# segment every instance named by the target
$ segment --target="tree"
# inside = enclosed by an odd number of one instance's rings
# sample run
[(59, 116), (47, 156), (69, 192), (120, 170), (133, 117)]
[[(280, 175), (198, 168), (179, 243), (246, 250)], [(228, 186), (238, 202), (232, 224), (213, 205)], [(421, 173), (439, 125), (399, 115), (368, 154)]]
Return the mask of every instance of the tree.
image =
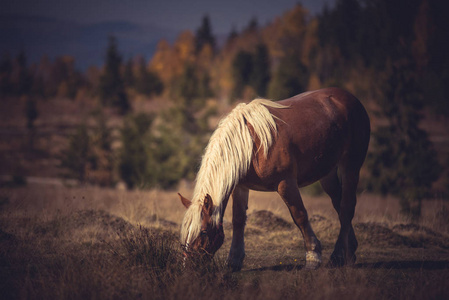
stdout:
[(80, 183), (84, 183), (86, 181), (88, 172), (89, 164), (92, 160), (91, 147), (91, 142), (86, 124), (84, 123), (77, 127), (75, 132), (69, 137), (69, 143), (68, 148), (62, 151), (61, 156), (61, 167), (66, 168), (69, 176), (74, 177), (79, 180)]
[(244, 90), (245, 86), (249, 84), (250, 82), (251, 75), (253, 71), (253, 59), (252, 54), (246, 51), (240, 50), (236, 55), (232, 63), (232, 75), (234, 82), (234, 87), (232, 95), (234, 99), (241, 97)]
[(133, 88), (135, 86), (136, 80), (134, 73), (134, 67), (133, 60), (131, 59), (129, 59), (126, 63), (123, 77), (125, 86)]
[(104, 70), (100, 80), (99, 86), (100, 98), (104, 106), (105, 105), (112, 106), (118, 108), (120, 113), (123, 114), (127, 113), (130, 109), (130, 105), (125, 91), (124, 84), (120, 71), (122, 59), (118, 52), (117, 45), (115, 37), (109, 37), (109, 42), (107, 50)]
[(26, 56), (24, 52), (22, 50), (17, 57), (16, 61), (17, 67), (15, 82), (13, 82), (14, 86), (15, 86), (14, 93), (17, 95), (25, 95), (29, 93), (31, 89), (32, 83), (32, 78), (30, 74), (28, 69)]
[(107, 125), (107, 119), (100, 109), (99, 111), (92, 112), (95, 122), (95, 126), (90, 136), (92, 157), (89, 170), (90, 174), (89, 181), (102, 186), (111, 186), (114, 182), (114, 163), (115, 159), (112, 147), (113, 140), (112, 131)]
[(306, 67), (301, 62), (299, 54), (293, 54), (285, 56), (281, 61), (273, 77), (270, 82), (268, 89), (268, 96), (272, 99), (281, 100), (293, 96), (302, 92), (307, 88), (308, 78), (308, 72)]
[(27, 97), (27, 100), (25, 108), (25, 114), (27, 121), (27, 126), (29, 137), (29, 148), (33, 150), (34, 143), (35, 129), (34, 122), (37, 118), (38, 116), (38, 112), (36, 106), (35, 100), (30, 97)]
[(369, 184), (369, 189), (386, 194), (393, 194), (400, 198), (403, 212), (411, 216), (413, 220), (417, 220), (421, 214), (421, 201), (427, 194), (433, 182), (437, 180), (441, 172), (441, 167), (437, 159), (436, 153), (425, 131), (419, 128), (419, 122), (421, 118), (420, 111), (423, 106), (420, 91), (416, 88), (418, 87), (413, 66), (408, 58), (403, 58), (392, 65), (383, 87), (384, 97), (379, 101), (380, 114), (388, 120), (389, 124), (385, 126), (379, 126), (373, 134), (373, 140), (374, 150), (369, 153), (367, 162), (372, 175)]
[(215, 51), (216, 42), (215, 41), (215, 37), (213, 36), (209, 18), (206, 14), (202, 19), (202, 23), (201, 26), (197, 29), (195, 39), (196, 49), (196, 53), (199, 53), (206, 44), (209, 44), (211, 48)]
[(148, 148), (150, 136), (150, 127), (154, 119), (152, 115), (141, 113), (134, 116), (130, 116), (125, 120), (124, 125), (120, 132), (120, 137), (122, 145), (118, 155), (119, 163), (118, 167), (120, 178), (124, 181), (129, 189), (136, 187), (144, 187), (150, 185), (151, 183), (149, 179), (149, 157)]
[(12, 93), (11, 80), (11, 75), (13, 68), (12, 60), (8, 54), (4, 54), (0, 63), (0, 96), (10, 95)]
[(138, 75), (135, 81), (135, 87), (138, 92), (142, 94), (150, 96), (154, 94), (157, 95), (161, 94), (163, 90), (163, 84), (157, 74), (147, 69), (146, 64), (144, 59), (142, 58), (139, 64), (139, 70)]
[(258, 96), (265, 97), (267, 92), (268, 84), (271, 78), (270, 71), (270, 66), (269, 55), (267, 47), (263, 44), (259, 44), (256, 48), (256, 51), (253, 57), (252, 70), (250, 77), (250, 83), (256, 92)]

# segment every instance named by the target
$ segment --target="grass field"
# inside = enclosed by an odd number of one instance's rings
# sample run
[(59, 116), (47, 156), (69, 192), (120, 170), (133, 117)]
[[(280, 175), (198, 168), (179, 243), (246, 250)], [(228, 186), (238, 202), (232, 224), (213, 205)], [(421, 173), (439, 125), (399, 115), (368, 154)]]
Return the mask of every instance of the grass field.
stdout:
[[(0, 190), (0, 294), (3, 299), (186, 299), (192, 298), (211, 299), (288, 299), (292, 298), (315, 299), (449, 299), (449, 203), (442, 200), (425, 201), (422, 221), (418, 224), (412, 224), (399, 213), (398, 201), (394, 198), (383, 198), (369, 194), (360, 194), (354, 222), (354, 227), (359, 243), (356, 266), (336, 269), (322, 268), (314, 271), (304, 270), (304, 249), (299, 230), (294, 227), (287, 209), (276, 193), (250, 193), (246, 239), (246, 258), (241, 272), (230, 274), (224, 265), (232, 235), (230, 220), (232, 205), (228, 207), (225, 218), (225, 243), (217, 253), (213, 262), (199, 267), (187, 266), (183, 269), (178, 238), (179, 226), (184, 210), (175, 192), (154, 191), (124, 191), (92, 187), (71, 188), (31, 185), (20, 188)], [(329, 199), (325, 196), (309, 196), (305, 193), (304, 200), (314, 229), (323, 246), (323, 263), (327, 262), (338, 233), (339, 225)], [(180, 190), (186, 196), (191, 196), (192, 190), (186, 186)]]

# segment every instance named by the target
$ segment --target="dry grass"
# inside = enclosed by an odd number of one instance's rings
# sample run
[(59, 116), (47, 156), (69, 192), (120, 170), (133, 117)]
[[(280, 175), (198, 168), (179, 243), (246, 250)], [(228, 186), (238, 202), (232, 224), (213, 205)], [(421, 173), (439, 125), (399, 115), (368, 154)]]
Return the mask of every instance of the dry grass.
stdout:
[[(25, 188), (0, 190), (0, 295), (6, 299), (94, 299), (131, 299), (135, 298), (152, 299), (218, 298), (229, 299), (288, 299), (292, 298), (319, 299), (359, 298), (370, 299), (448, 299), (449, 262), (448, 221), (449, 203), (442, 200), (426, 201), (421, 224), (411, 224), (399, 214), (397, 199), (365, 194), (360, 195), (354, 222), (356, 234), (359, 240), (358, 259), (356, 266), (337, 269), (321, 268), (315, 271), (303, 271), (304, 253), (300, 233), (292, 224), (288, 211), (275, 193), (251, 193), (246, 240), (247, 256), (243, 270), (238, 273), (229, 273), (225, 266), (225, 259), (230, 246), (231, 234), (230, 217), (232, 209), (230, 204), (225, 217), (225, 244), (218, 252), (213, 262), (197, 267), (188, 266), (183, 269), (178, 240), (179, 224), (184, 211), (175, 192), (153, 191), (123, 191), (103, 189), (93, 187), (75, 188), (29, 186)], [(328, 198), (324, 196), (315, 197), (304, 195), (304, 201), (310, 215), (313, 228), (324, 246), (323, 257), (326, 263), (338, 232), (337, 218)], [(191, 189), (187, 186), (180, 191), (187, 196), (191, 196)]]

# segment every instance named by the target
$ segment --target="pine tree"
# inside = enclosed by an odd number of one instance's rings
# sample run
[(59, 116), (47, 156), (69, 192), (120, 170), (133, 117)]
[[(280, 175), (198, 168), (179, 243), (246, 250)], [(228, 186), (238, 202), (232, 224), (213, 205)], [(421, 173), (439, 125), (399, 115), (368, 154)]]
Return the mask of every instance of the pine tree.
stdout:
[(270, 72), (270, 66), (269, 55), (267, 47), (263, 44), (259, 44), (256, 49), (256, 51), (253, 57), (252, 71), (250, 77), (250, 83), (256, 92), (259, 97), (265, 97), (267, 92), (268, 85), (271, 77)]
[(268, 89), (268, 96), (272, 99), (281, 100), (295, 95), (305, 91), (307, 87), (308, 77), (308, 72), (306, 67), (301, 62), (299, 54), (295, 53), (284, 56), (281, 61), (273, 77), (270, 82)]
[(159, 95), (163, 90), (163, 84), (157, 74), (147, 69), (146, 64), (143, 58), (140, 60), (138, 76), (135, 81), (135, 87), (138, 92), (142, 94), (150, 96), (154, 94)]
[(153, 121), (153, 116), (141, 113), (135, 116), (130, 116), (125, 120), (123, 128), (121, 129), (120, 136), (122, 147), (119, 153), (119, 176), (126, 184), (128, 188), (149, 186), (151, 183), (149, 179), (149, 156), (148, 151), (149, 147), (149, 129)]
[(388, 120), (389, 124), (385, 126), (379, 126), (373, 134), (373, 140), (374, 150), (369, 153), (367, 161), (372, 176), (369, 183), (369, 188), (374, 191), (398, 196), (401, 200), (402, 211), (416, 220), (420, 217), (422, 200), (427, 194), (433, 182), (437, 180), (441, 172), (441, 167), (437, 159), (436, 153), (429, 140), (426, 132), (419, 128), (419, 123), (422, 118), (420, 112), (423, 106), (420, 92), (417, 87), (416, 74), (413, 66), (406, 57), (395, 62), (391, 67), (390, 73), (383, 88), (384, 96), (379, 102), (380, 114)]
[(61, 152), (61, 167), (65, 168), (69, 171), (68, 175), (75, 178), (79, 180), (80, 183), (84, 183), (86, 181), (88, 172), (89, 164), (92, 158), (91, 147), (91, 141), (88, 132), (87, 126), (84, 123), (78, 126), (74, 134), (69, 137), (69, 143), (68, 148)]
[(120, 70), (122, 59), (118, 52), (117, 45), (115, 37), (111, 36), (109, 39), (109, 44), (107, 50), (104, 71), (100, 79), (100, 97), (104, 105), (112, 106), (118, 108), (120, 113), (123, 114), (127, 113), (130, 109), (130, 107), (127, 96), (125, 91), (124, 82), (121, 75)]
[(129, 88), (134, 88), (136, 80), (135, 77), (133, 67), (134, 69), (133, 61), (134, 60), (130, 59), (126, 62), (124, 73), (123, 80), (124, 78), (124, 84)]
[(201, 52), (202, 48), (207, 44), (209, 44), (211, 48), (215, 51), (216, 44), (215, 39), (214, 35), (213, 37), (210, 21), (208, 16), (207, 15), (203, 17), (201, 26), (197, 29), (196, 36), (195, 35), (196, 51), (197, 53)]
[(29, 138), (29, 148), (32, 149), (34, 148), (34, 144), (35, 130), (34, 122), (37, 118), (38, 116), (38, 112), (36, 106), (35, 100), (28, 96), (25, 108), (25, 113), (27, 121), (27, 126)]
[(18, 95), (25, 95), (29, 93), (31, 89), (32, 83), (32, 78), (30, 74), (28, 69), (26, 56), (24, 52), (22, 50), (17, 57), (16, 62), (17, 60), (18, 71), (17, 80), (15, 83), (15, 94)]
[(234, 99), (240, 98), (242, 95), (246, 85), (250, 84), (251, 75), (253, 72), (253, 58), (252, 54), (246, 51), (240, 50), (236, 55), (232, 63), (232, 75), (234, 82), (234, 87), (232, 97)]

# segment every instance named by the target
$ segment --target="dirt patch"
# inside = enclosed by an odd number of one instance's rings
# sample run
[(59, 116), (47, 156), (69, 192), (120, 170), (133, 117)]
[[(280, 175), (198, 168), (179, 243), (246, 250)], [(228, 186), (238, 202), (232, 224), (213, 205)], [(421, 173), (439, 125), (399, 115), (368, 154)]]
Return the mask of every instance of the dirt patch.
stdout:
[(294, 224), (288, 222), (282, 218), (277, 216), (273, 213), (265, 210), (256, 211), (248, 215), (247, 224), (269, 230), (290, 230), (294, 228)]
[(367, 222), (369, 223), (359, 223), (354, 225), (355, 234), (359, 241), (367, 244), (376, 245), (400, 246), (419, 247), (422, 246), (407, 237), (401, 235), (394, 232), (390, 229), (384, 226), (379, 223)]
[(435, 246), (446, 249), (449, 249), (449, 244), (447, 241), (447, 237), (440, 233), (434, 231), (424, 226), (420, 226), (416, 224), (398, 224), (393, 227), (392, 230), (402, 235), (407, 237), (412, 240), (417, 244), (421, 245), (421, 247), (427, 248), (433, 246)]
[(63, 234), (68, 235), (68, 232), (81, 230), (85, 228), (91, 228), (96, 227), (101, 228), (102, 231), (107, 232), (119, 232), (129, 230), (135, 227), (133, 225), (121, 218), (110, 214), (102, 210), (81, 210), (67, 216), (55, 217), (53, 220), (39, 224), (34, 229), (34, 233), (37, 234), (59, 236)]
[(400, 224), (396, 225), (391, 229), (379, 223), (359, 223), (354, 225), (355, 232), (358, 239), (368, 244), (372, 244), (394, 246), (401, 246), (415, 248), (421, 248), (438, 247), (448, 249), (449, 245), (444, 236), (425, 227), (414, 224)]

